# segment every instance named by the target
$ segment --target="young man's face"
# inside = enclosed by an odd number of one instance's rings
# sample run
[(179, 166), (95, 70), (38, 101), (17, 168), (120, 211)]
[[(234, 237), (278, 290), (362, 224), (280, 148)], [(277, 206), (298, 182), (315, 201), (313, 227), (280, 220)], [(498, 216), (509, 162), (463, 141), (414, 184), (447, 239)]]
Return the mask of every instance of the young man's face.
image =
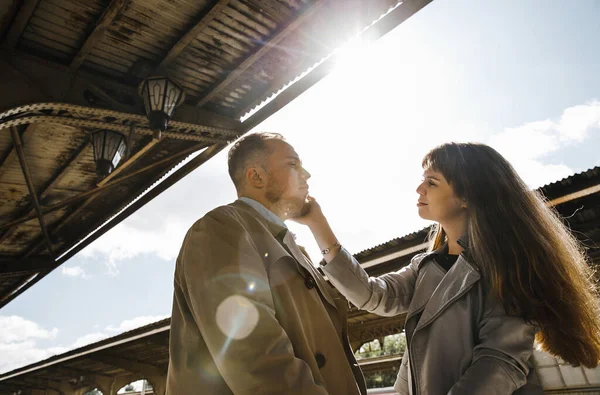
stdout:
[(270, 140), (265, 143), (269, 146), (271, 152), (266, 161), (266, 169), (268, 176), (265, 192), (267, 200), (278, 207), (285, 213), (288, 218), (296, 217), (300, 215), (308, 194), (308, 185), (307, 181), (311, 175), (302, 166), (302, 162), (292, 146), (281, 140)]

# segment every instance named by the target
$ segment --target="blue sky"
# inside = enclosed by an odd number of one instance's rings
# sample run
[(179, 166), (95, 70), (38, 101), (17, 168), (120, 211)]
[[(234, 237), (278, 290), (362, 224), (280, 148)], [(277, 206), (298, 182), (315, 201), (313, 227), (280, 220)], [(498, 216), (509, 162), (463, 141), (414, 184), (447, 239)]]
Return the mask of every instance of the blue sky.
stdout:
[[(537, 187), (600, 164), (600, 57), (596, 40), (600, 35), (600, 1), (437, 0), (373, 45), (354, 41), (341, 51), (337, 70), (256, 129), (282, 132), (296, 148), (311, 173), (311, 193), (318, 198), (342, 244), (354, 253), (428, 225), (416, 215), (416, 188), (421, 176), (420, 159), (427, 150), (444, 141), (481, 141), (493, 145), (512, 162), (530, 186)], [(187, 227), (212, 208), (235, 200), (234, 190), (227, 176), (225, 151), (168, 190), (1, 310), (0, 319), (0, 373), (168, 316), (171, 310), (174, 261)], [(317, 247), (307, 230), (292, 223), (291, 228), (313, 256), (318, 257)]]

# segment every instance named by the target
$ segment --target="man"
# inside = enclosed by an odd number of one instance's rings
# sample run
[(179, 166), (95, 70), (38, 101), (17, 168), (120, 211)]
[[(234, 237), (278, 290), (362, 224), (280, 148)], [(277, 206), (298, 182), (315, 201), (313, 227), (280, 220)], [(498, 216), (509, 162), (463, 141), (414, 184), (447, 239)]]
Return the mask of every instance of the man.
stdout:
[(240, 198), (232, 204), (216, 208), (193, 225), (186, 235), (176, 264), (174, 298), (170, 337), (170, 359), (167, 383), (167, 395), (207, 394), (266, 395), (270, 394), (351, 395), (367, 394), (364, 380), (348, 343), (346, 322), (348, 302), (327, 283), (298, 247), (283, 221), (303, 214), (307, 198), (309, 173), (303, 168), (297, 153), (279, 134), (261, 133), (249, 135), (237, 142), (228, 153), (229, 172)]

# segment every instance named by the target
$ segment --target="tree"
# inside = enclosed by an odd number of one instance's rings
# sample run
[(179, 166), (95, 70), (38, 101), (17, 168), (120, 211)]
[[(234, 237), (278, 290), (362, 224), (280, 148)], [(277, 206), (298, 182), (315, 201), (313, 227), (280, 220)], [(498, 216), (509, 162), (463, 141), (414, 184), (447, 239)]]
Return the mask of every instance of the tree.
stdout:
[(403, 333), (386, 336), (383, 340), (383, 346), (377, 339), (367, 343), (363, 344), (355, 354), (358, 359), (362, 359), (382, 356), (387, 355), (392, 355), (403, 354), (406, 348), (406, 338), (404, 332)]
[[(377, 339), (367, 343), (363, 344), (355, 354), (358, 359), (365, 359), (386, 356), (391, 356), (402, 355), (406, 349), (406, 341), (405, 332), (387, 336), (383, 338), (383, 342)], [(365, 380), (368, 388), (380, 388), (393, 386), (395, 381), (397, 372), (385, 372), (379, 371), (365, 374)]]

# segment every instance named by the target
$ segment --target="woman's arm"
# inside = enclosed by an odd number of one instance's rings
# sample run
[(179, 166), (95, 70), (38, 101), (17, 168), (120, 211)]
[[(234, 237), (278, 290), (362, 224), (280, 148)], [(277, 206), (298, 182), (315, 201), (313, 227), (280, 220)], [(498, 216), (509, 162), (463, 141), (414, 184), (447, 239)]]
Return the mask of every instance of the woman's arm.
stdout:
[(393, 316), (406, 313), (412, 299), (417, 276), (414, 260), (407, 266), (396, 272), (387, 274), (377, 277), (370, 277), (350, 253), (342, 248), (331, 261), (322, 268), (334, 286), (351, 302), (360, 309), (369, 311), (382, 316)]
[(310, 209), (305, 216), (293, 220), (309, 227), (319, 247), (322, 251), (326, 264), (322, 267), (332, 284), (352, 303), (359, 308), (384, 316), (392, 316), (404, 313), (408, 310), (414, 289), (417, 276), (417, 271), (414, 262), (397, 272), (383, 275), (379, 277), (370, 277), (350, 253), (340, 246), (335, 235), (323, 213), (320, 206), (313, 197), (308, 197)]

